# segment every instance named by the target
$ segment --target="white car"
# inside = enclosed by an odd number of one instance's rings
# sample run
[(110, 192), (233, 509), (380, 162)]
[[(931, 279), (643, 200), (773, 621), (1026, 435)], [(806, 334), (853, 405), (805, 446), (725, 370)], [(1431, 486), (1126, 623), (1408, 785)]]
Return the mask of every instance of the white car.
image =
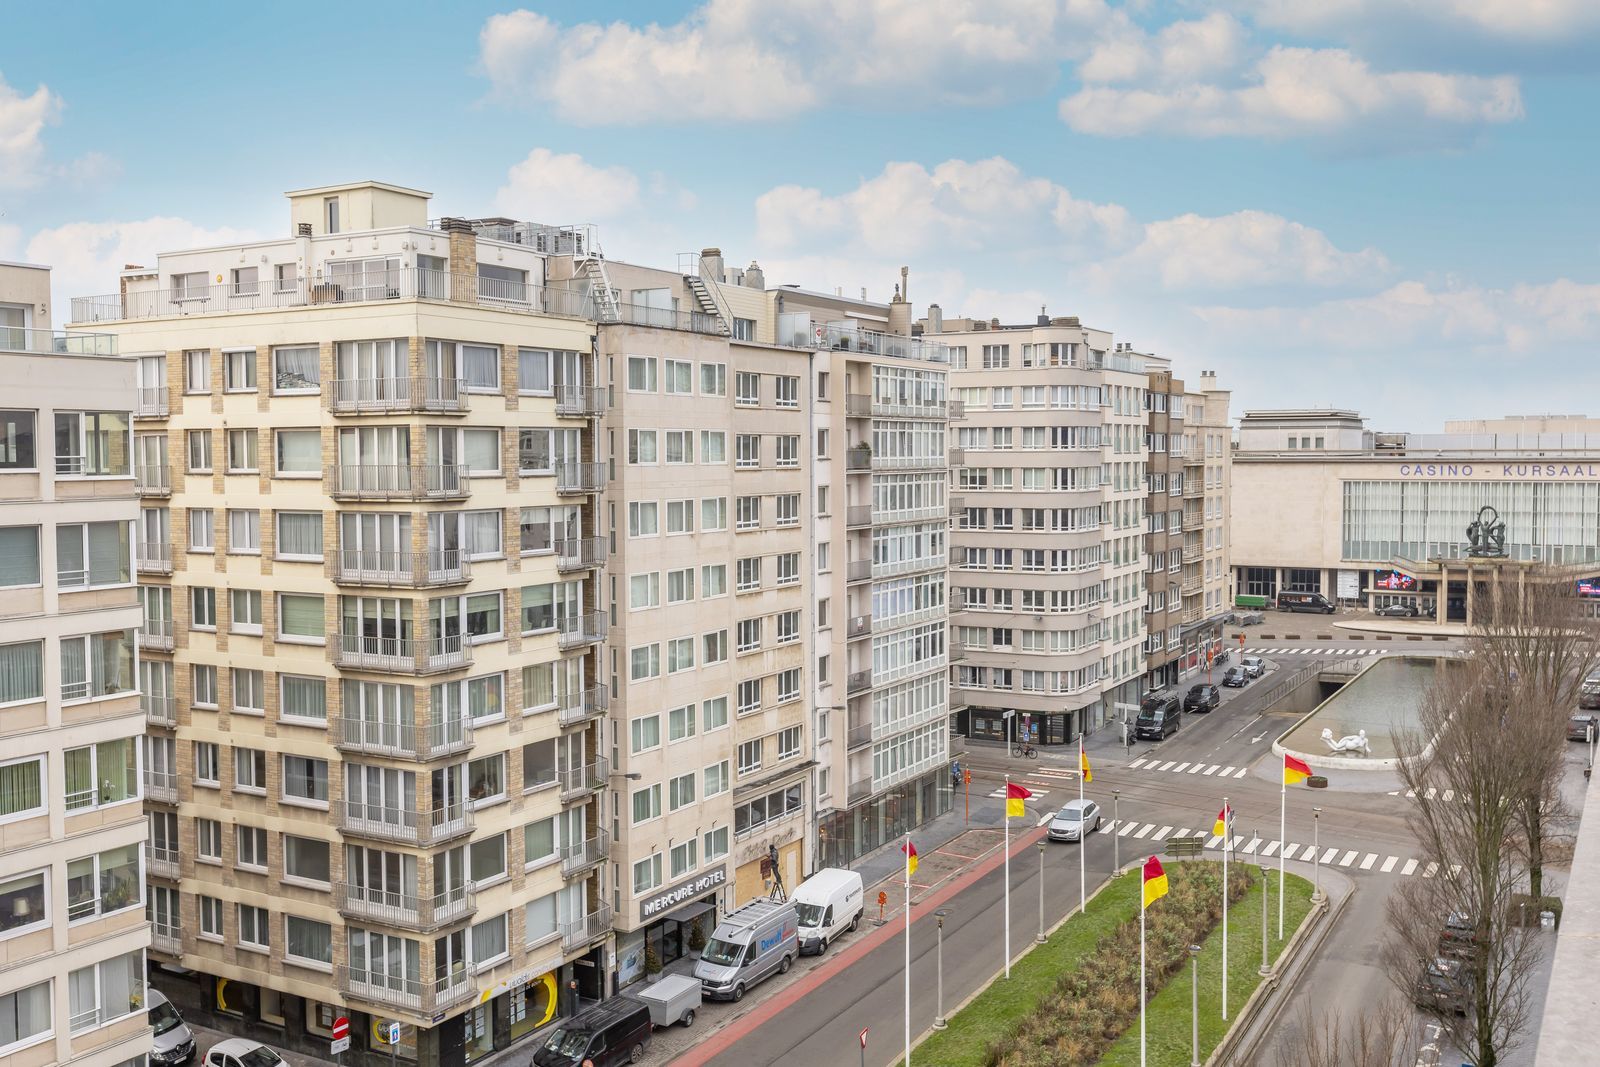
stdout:
[(1094, 801), (1085, 799), (1081, 801), (1075, 798), (1067, 802), (1051, 820), (1047, 832), (1048, 839), (1064, 841), (1081, 841), (1086, 832), (1092, 832), (1100, 828), (1102, 819), (1100, 810)]
[(286, 1062), (273, 1050), (261, 1043), (250, 1039), (232, 1038), (218, 1043), (207, 1052), (202, 1067), (286, 1067)]

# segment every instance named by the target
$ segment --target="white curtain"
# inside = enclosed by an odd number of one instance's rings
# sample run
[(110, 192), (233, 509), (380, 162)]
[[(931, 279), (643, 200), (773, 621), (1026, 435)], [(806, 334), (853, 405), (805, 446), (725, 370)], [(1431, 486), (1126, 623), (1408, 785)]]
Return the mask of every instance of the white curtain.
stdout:
[(306, 473), (320, 473), (323, 468), (320, 431), (312, 430), (281, 430), (276, 433), (278, 471), (283, 472)]
[(527, 349), (519, 349), (519, 390), (523, 392), (549, 392), (551, 388), (551, 371), (550, 352), (545, 350)]
[(308, 392), (318, 389), (320, 382), (319, 349), (313, 346), (274, 349), (275, 391), (279, 393), (294, 392)]
[(0, 645), (0, 705), (9, 703), (43, 698), (42, 660), (43, 656), (43, 642)]
[(477, 346), (463, 344), (461, 350), (464, 375), (468, 388), (498, 389), (500, 382), (499, 368), (500, 350), (496, 347)]
[(331, 963), (331, 925), (292, 915), (285, 915), (285, 924), (288, 955), (324, 963)]
[(0, 814), (10, 814), (34, 810), (42, 806), (42, 759), (32, 759), (27, 761), (0, 766)]
[(280, 631), (287, 635), (313, 637), (325, 637), (322, 597), (318, 596), (284, 594), (280, 596)]
[(279, 512), (277, 516), (278, 528), (277, 553), (284, 556), (322, 556), (322, 516), (320, 512), (304, 513)]
[(325, 682), (321, 678), (286, 676), (280, 676), (282, 691), (281, 716), (310, 719), (321, 721), (326, 719), (326, 705)]
[(0, 586), (36, 585), (40, 583), (40, 559), (39, 528), (30, 526), (20, 527), (0, 528)]
[(228, 513), (229, 523), (229, 549), (235, 552), (246, 550), (260, 550), (260, 511), (252, 509), (230, 509)]
[(0, 1046), (5, 1046), (47, 1032), (51, 1027), (51, 984), (47, 981), (9, 994), (14, 1010), (0, 1011)]

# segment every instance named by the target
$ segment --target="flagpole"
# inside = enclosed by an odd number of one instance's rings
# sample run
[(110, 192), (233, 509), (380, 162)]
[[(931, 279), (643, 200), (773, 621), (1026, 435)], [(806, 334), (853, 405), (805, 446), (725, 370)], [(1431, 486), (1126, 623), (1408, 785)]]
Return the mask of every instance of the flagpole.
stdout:
[(1145, 913), (1146, 908), (1143, 889), (1143, 875), (1141, 875), (1140, 943), (1140, 978), (1139, 982), (1140, 994), (1140, 1066), (1146, 1067), (1146, 1022), (1145, 1017), (1146, 995), (1146, 984)]
[[(1010, 817), (1008, 809), (1004, 820), (1005, 826), (1003, 891), (1004, 905), (1004, 946), (1005, 964), (1004, 971), (1006, 979), (1010, 978), (1011, 969), (1010, 946), (1009, 872), (1009, 827)], [(1008, 806), (1010, 790), (1009, 773), (1005, 777), (1005, 790)]]
[(1227, 797), (1224, 797), (1223, 818), (1225, 840), (1223, 849), (1224, 861), (1224, 873), (1222, 897), (1222, 968), (1221, 1017), (1225, 1022), (1228, 1017), (1227, 1003), (1229, 970), (1228, 965), (1228, 948), (1229, 856), (1232, 838), (1231, 825), (1231, 812)]
[[(1080, 859), (1080, 914), (1086, 913), (1086, 887), (1085, 856), (1087, 845), (1088, 824), (1084, 821), (1080, 821), (1079, 855)], [(1079, 743), (1080, 755), (1079, 777), (1080, 793), (1079, 815), (1081, 820), (1084, 814), (1084, 756), (1082, 735), (1080, 731)]]
[(1278, 939), (1282, 940), (1284, 932), (1284, 898), (1285, 876), (1284, 846), (1286, 842), (1286, 815), (1287, 781), (1286, 776), (1280, 775), (1282, 781), (1281, 792), (1279, 854), (1280, 862), (1280, 880), (1278, 906)]
[(905, 900), (904, 993), (904, 1021), (905, 1061), (906, 1067), (910, 1067), (911, 1059), (910, 1000), (909, 972), (911, 925), (911, 843), (909, 833), (905, 837), (903, 851), (905, 855)]

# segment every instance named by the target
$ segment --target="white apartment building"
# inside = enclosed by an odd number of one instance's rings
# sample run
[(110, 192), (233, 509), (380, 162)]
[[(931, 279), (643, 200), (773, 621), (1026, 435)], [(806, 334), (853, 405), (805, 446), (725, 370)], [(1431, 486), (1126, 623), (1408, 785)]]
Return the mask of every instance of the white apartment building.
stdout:
[(133, 455), (134, 363), (119, 356), (114, 336), (51, 332), (49, 269), (0, 262), (0, 573), (0, 853), (0, 1064), (4, 1067), (142, 1067), (151, 1044), (145, 1001), (145, 951), (151, 940), (145, 909), (146, 825), (142, 799), (146, 786), (163, 787), (171, 781), (143, 755), (137, 632), (140, 616), (134, 578), (133, 534), (138, 513)]

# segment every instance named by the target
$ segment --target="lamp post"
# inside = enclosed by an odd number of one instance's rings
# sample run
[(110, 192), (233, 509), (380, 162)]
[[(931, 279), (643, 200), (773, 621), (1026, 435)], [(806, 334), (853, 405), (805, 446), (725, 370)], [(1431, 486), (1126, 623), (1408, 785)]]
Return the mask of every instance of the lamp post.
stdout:
[[(1039, 930), (1036, 940), (1037, 945), (1046, 943), (1044, 907), (1045, 844), (1041, 840), (1037, 845), (1039, 857)], [(1083, 839), (1084, 835), (1083, 824), (1080, 822), (1080, 848), (1084, 843)]]
[(1112, 833), (1114, 853), (1114, 873), (1120, 872), (1120, 833), (1119, 810), (1120, 790), (1113, 789), (1113, 800), (1114, 812)]
[(1322, 810), (1320, 807), (1313, 807), (1314, 825), (1314, 842), (1313, 851), (1315, 879), (1314, 892), (1312, 896), (1313, 905), (1320, 906), (1325, 899), (1320, 888), (1320, 814)]
[(934, 912), (937, 922), (936, 962), (937, 984), (936, 1016), (932, 1025), (934, 1030), (944, 1030), (947, 1025), (943, 1012), (942, 957), (942, 932), (944, 921), (948, 914), (947, 909), (939, 909)]
[[(1198, 960), (1202, 946), (1191, 944), (1189, 950), (1192, 962), (1191, 1001), (1191, 1019), (1192, 1059), (1190, 1067), (1201, 1067), (1199, 1054), (1198, 1015)], [(1222, 978), (1226, 982), (1226, 974)]]
[[(1261, 870), (1263, 892), (1261, 905), (1262, 923), (1262, 959), (1258, 974), (1263, 977), (1270, 977), (1272, 973), (1268, 958), (1269, 937), (1268, 932), (1268, 898), (1270, 891), (1270, 866), (1262, 863)], [(1252, 843), (1256, 842), (1259, 838), (1258, 830), (1252, 830)], [(1249, 851), (1254, 852), (1254, 847)]]
[(1014, 725), (1016, 713), (1016, 709), (1009, 709), (1003, 712), (1003, 719), (1006, 725), (1005, 730), (1007, 742), (1008, 759), (1011, 755), (1015, 745), (1014, 736)]
[(1589, 750), (1588, 763), (1588, 767), (1592, 770), (1594, 763), (1595, 744), (1596, 730), (1595, 723), (1592, 719), (1586, 726), (1587, 741)]

